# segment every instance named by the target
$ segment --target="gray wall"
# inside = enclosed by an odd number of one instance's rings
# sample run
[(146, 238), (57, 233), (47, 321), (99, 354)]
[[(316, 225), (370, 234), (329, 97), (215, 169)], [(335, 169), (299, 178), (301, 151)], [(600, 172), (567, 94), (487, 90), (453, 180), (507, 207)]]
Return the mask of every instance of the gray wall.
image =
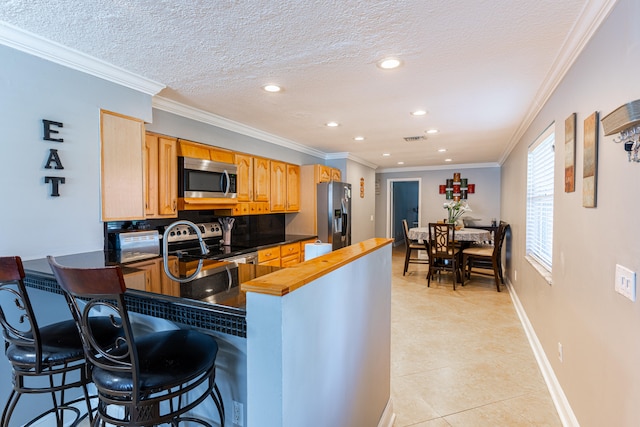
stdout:
[(439, 194), (439, 185), (445, 184), (447, 179), (453, 179), (453, 172), (460, 172), (462, 178), (467, 178), (469, 183), (476, 184), (475, 194), (468, 195), (468, 202), (472, 211), (464, 216), (477, 219), (476, 223), (480, 225), (489, 225), (492, 218), (500, 219), (500, 168), (496, 167), (464, 168), (460, 167), (455, 168), (406, 172), (392, 172), (378, 173), (375, 178), (381, 192), (376, 197), (375, 208), (376, 212), (375, 231), (377, 237), (391, 237), (386, 235), (389, 218), (388, 193), (389, 179), (421, 179), (421, 203), (419, 215), (420, 226), (425, 226), (430, 222), (444, 219), (447, 211), (442, 207), (447, 200), (444, 195)]
[[(623, 104), (640, 98), (640, 25), (640, 1), (620, 0), (584, 50), (502, 167), (502, 217), (511, 224), (507, 274), (576, 417), (581, 426), (640, 426), (640, 414), (637, 403), (640, 399), (640, 305), (614, 292), (615, 265), (620, 264), (638, 272), (640, 268), (640, 246), (633, 218), (640, 209), (639, 190), (640, 164), (628, 163), (622, 146), (613, 142), (613, 136), (605, 137), (599, 132), (597, 208), (582, 208), (583, 126), (585, 118), (595, 111), (604, 116)], [(525, 259), (525, 203), (527, 146), (552, 122), (556, 123), (553, 271), (551, 286)], [(577, 113), (576, 164), (576, 192), (564, 194), (564, 120), (573, 112)], [(558, 358), (558, 342), (563, 345), (563, 363)]]

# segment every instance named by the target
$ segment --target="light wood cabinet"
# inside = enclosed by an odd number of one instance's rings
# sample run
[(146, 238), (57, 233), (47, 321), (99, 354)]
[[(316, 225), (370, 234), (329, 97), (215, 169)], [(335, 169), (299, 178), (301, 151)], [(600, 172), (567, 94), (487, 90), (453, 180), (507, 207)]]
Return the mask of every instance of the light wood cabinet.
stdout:
[(235, 153), (232, 151), (200, 143), (182, 139), (179, 139), (178, 150), (178, 156), (190, 157), (226, 163), (235, 163)]
[(177, 202), (178, 196), (177, 179), (177, 139), (147, 132), (145, 140), (144, 159), (144, 165), (146, 182), (145, 213), (147, 218), (177, 218)]
[(290, 164), (271, 160), (271, 193), (270, 197), (271, 203), (271, 212), (293, 212), (299, 210), (300, 190), (300, 166)]
[(280, 246), (280, 267), (289, 267), (296, 264), (300, 262), (300, 242), (294, 242), (296, 243), (286, 244)]
[(316, 183), (324, 182), (337, 181), (341, 181), (341, 173), (340, 169), (334, 168), (327, 166), (317, 164), (319, 165), (314, 165), (314, 170)]
[(300, 166), (291, 164), (287, 164), (286, 173), (287, 173), (286, 200), (286, 212), (294, 212), (299, 211), (300, 207)]
[(271, 163), (271, 189), (270, 196), (271, 212), (284, 212), (286, 207), (286, 186), (287, 182), (286, 163), (272, 160)]
[(259, 250), (258, 253), (258, 264), (261, 265), (280, 266), (280, 247), (278, 246), (268, 248)]
[(143, 149), (145, 138), (144, 122), (139, 119), (101, 110), (100, 130), (101, 134), (101, 175), (102, 221), (145, 219), (145, 187)]
[(265, 158), (255, 157), (253, 158), (254, 164), (253, 197), (253, 201), (258, 202), (270, 202), (270, 176), (271, 178), (270, 160)]
[(331, 169), (331, 181), (341, 181), (341, 171), (340, 169), (332, 168)]
[(249, 202), (253, 201), (253, 178), (254, 174), (253, 167), (253, 157), (245, 154), (236, 153), (235, 156), (237, 168), (237, 178), (236, 185), (238, 202)]

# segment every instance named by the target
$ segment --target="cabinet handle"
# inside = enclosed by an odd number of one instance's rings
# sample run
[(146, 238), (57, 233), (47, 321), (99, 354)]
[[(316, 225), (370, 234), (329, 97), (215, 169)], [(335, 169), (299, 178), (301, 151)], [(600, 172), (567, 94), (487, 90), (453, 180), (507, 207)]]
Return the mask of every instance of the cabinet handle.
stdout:
[(176, 200), (174, 198), (173, 202), (173, 206), (172, 208), (174, 212), (175, 212), (177, 208), (176, 204)]

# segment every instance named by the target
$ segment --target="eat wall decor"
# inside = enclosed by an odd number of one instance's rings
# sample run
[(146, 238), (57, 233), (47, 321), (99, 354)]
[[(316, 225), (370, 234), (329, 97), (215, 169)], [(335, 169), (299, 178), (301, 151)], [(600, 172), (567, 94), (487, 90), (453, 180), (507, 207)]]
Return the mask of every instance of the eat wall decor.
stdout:
[[(43, 140), (58, 143), (64, 142), (64, 138), (55, 138), (54, 135), (59, 134), (58, 130), (51, 127), (62, 128), (64, 123), (43, 119)], [(46, 169), (50, 169), (63, 170), (64, 168), (58, 154), (58, 150), (50, 147), (48, 157), (44, 167)], [(44, 182), (51, 185), (51, 197), (59, 197), (59, 185), (65, 183), (65, 177), (55, 176), (44, 176)]]
[(458, 201), (467, 199), (468, 194), (475, 194), (475, 184), (469, 184), (467, 178), (461, 178), (461, 174), (457, 172), (453, 174), (453, 179), (446, 179), (446, 185), (439, 185), (439, 194), (445, 194), (447, 200), (451, 200)]

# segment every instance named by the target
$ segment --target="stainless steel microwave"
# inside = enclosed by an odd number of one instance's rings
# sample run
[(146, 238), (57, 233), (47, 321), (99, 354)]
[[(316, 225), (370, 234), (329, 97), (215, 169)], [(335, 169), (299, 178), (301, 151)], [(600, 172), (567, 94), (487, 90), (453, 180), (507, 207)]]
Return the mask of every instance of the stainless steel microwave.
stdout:
[(237, 198), (237, 166), (233, 164), (217, 162), (201, 159), (180, 156), (178, 159), (178, 187), (179, 197), (186, 198)]

